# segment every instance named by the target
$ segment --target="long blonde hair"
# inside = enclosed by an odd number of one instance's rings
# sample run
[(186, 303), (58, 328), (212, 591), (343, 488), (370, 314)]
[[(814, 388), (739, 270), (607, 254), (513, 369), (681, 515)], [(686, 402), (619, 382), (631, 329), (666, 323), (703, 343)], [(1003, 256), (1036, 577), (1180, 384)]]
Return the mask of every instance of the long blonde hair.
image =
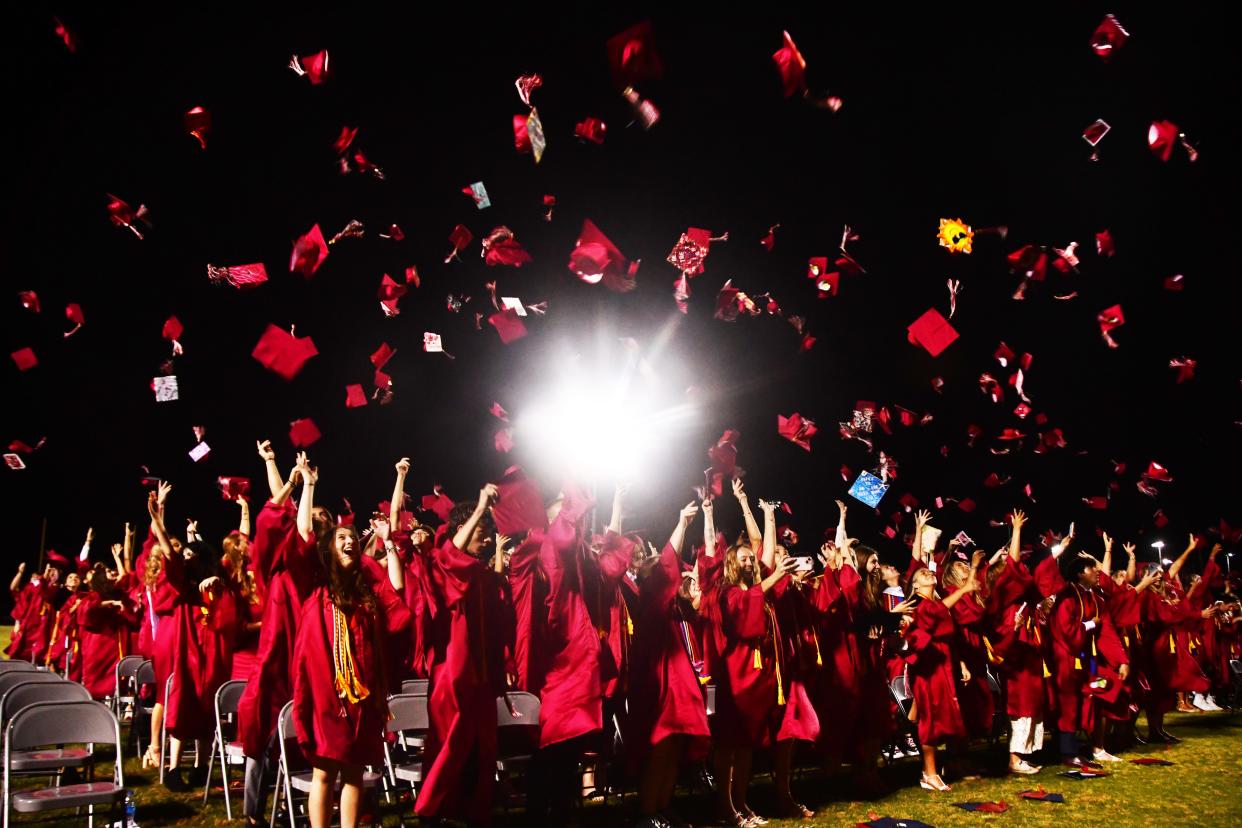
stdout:
[(750, 550), (753, 556), (754, 550), (745, 542), (740, 541), (726, 548), (722, 578), (722, 584), (737, 585), (743, 583), (743, 574), (748, 568), (743, 566), (739, 559), (739, 551), (743, 549)]

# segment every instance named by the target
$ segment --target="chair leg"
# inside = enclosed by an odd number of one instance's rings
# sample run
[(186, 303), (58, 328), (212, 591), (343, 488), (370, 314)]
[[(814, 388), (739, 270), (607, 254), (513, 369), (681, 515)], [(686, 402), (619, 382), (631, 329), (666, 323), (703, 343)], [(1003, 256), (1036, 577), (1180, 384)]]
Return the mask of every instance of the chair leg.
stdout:
[(297, 828), (296, 819), (296, 815), (292, 792), (290, 773), (286, 770), (284, 787), (286, 800), (286, 808), (289, 820), (290, 828)]
[(225, 750), (222, 738), (219, 740), (220, 748), (219, 758), (222, 778), (224, 795), (226, 807), (226, 818), (231, 821), (233, 819), (231, 811), (230, 781), (229, 772), (229, 764), (227, 754)]
[(271, 813), (269, 823), (269, 828), (275, 828), (276, 819), (281, 800), (280, 795), (280, 791), (282, 786), (284, 766), (283, 768), (283, 761), (279, 761), (277, 769), (277, 773), (272, 793)]
[(216, 752), (216, 742), (217, 736), (213, 736), (212, 745), (210, 750), (203, 796), (203, 805), (206, 806), (208, 801), (211, 784), (211, 778)]

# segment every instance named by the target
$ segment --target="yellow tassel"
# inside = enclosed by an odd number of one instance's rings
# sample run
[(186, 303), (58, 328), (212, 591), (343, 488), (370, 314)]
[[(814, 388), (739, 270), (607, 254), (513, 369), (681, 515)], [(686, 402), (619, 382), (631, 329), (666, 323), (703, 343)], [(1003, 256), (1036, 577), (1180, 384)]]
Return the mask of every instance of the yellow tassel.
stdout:
[(777, 699), (778, 705), (783, 706), (786, 704), (786, 701), (781, 684), (778, 681), (778, 694)]
[(753, 669), (758, 670), (762, 669), (762, 657), (759, 648), (755, 648), (753, 651)]
[(1075, 660), (1075, 670), (1082, 670), (1082, 664), (1080, 658), (1076, 657)]
[(989, 663), (998, 664), (1002, 663), (1004, 659), (996, 655), (991, 644), (989, 639), (984, 635), (983, 640), (985, 645), (986, 653)]
[(816, 665), (819, 666), (823, 665), (822, 655), (816, 631), (812, 627), (812, 635), (816, 652)]
[(1091, 638), (1092, 653), (1093, 657), (1098, 657), (1098, 654), (1096, 646), (1096, 642), (1095, 638)]
[(703, 676), (699, 678), (700, 684), (705, 685), (709, 684), (711, 680), (711, 676)]
[(1052, 674), (1045, 661), (1043, 664), (1043, 678), (1051, 678)]
[(627, 619), (626, 617), (628, 635), (633, 636), (634, 634), (634, 628), (633, 619), (627, 614)]
[(1170, 633), (1169, 636), (1169, 650), (1170, 654), (1176, 654), (1176, 650), (1174, 634)]

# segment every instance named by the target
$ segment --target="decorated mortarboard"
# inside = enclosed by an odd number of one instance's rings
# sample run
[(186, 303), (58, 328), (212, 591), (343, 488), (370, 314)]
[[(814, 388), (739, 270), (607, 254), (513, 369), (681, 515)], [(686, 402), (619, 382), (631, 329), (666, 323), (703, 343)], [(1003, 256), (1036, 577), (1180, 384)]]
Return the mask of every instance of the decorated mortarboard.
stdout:
[(290, 425), (289, 434), (290, 441), (295, 447), (304, 448), (311, 446), (321, 438), (321, 432), (311, 418), (304, 418), (293, 421)]
[(1150, 766), (1170, 766), (1176, 764), (1173, 762), (1168, 760), (1151, 757), (1139, 757), (1141, 758), (1132, 759), (1131, 764)]
[(911, 344), (920, 346), (927, 350), (932, 357), (937, 357), (953, 342), (959, 337), (958, 333), (938, 311), (933, 308), (928, 310), (908, 326), (908, 339)]
[(188, 452), (189, 457), (195, 462), (198, 462), (207, 457), (210, 452), (210, 446), (205, 442), (200, 441), (195, 447)]
[(937, 235), (940, 246), (948, 249), (950, 253), (958, 253), (971, 254), (973, 238), (975, 234), (971, 227), (960, 219), (948, 219), (940, 218)]
[(319, 225), (315, 224), (306, 234), (298, 238), (294, 243), (291, 254), (289, 268), (290, 272), (297, 272), (307, 278), (311, 277), (319, 268), (329, 253), (329, 246), (325, 240)]
[(806, 62), (787, 30), (782, 32), (782, 46), (771, 56), (780, 75), (782, 90), (785, 97), (790, 97), (795, 94), (806, 90), (806, 82), (805, 78)]
[(882, 498), (890, 486), (868, 472), (863, 471), (851, 486), (848, 492), (854, 498), (873, 508), (877, 507)]
[(9, 452), (11, 453), (4, 453), (3, 458), (6, 466), (12, 470), (23, 470), (27, 466), (19, 454)]
[(1058, 775), (1079, 781), (1109, 776), (1108, 772), (1101, 770), (1082, 768), (1059, 773)]
[(174, 375), (155, 376), (152, 381), (152, 387), (155, 397), (156, 402), (164, 402), (175, 401), (179, 399), (179, 389), (177, 377)]
[(1115, 16), (1111, 14), (1107, 14), (1091, 36), (1090, 43), (1092, 49), (1096, 55), (1106, 62), (1111, 58), (1115, 51), (1121, 48), (1129, 37), (1128, 33), (1121, 25)]
[(1082, 135), (1083, 139), (1092, 147), (1096, 147), (1099, 143), (1110, 131), (1111, 127), (1107, 122), (1102, 119), (1097, 119), (1086, 127)]
[(502, 343), (507, 345), (527, 335), (527, 329), (515, 311), (511, 309), (507, 309), (488, 317), (488, 322), (497, 332)]
[(507, 226), (497, 226), (482, 241), (482, 256), (488, 266), (502, 266), (520, 267), (533, 261), (531, 256), (517, 241), (513, 233)]
[(383, 314), (390, 318), (400, 314), (399, 301), (408, 291), (406, 285), (398, 283), (386, 273), (382, 275), (381, 284), (377, 294)]
[(207, 273), (209, 281), (216, 285), (227, 284), (239, 289), (249, 289), (257, 287), (266, 282), (268, 278), (264, 264), (262, 262), (237, 266), (219, 267), (209, 264), (207, 266)]
[(665, 259), (680, 271), (684, 276), (691, 277), (704, 273), (704, 262), (710, 250), (710, 243), (714, 241), (727, 241), (728, 236), (727, 232), (718, 237), (712, 237), (710, 230), (692, 227), (681, 235)]
[(482, 210), (491, 206), (491, 202), (486, 187), (482, 181), (472, 183), (468, 186), (463, 188), (462, 192), (473, 200), (478, 210)]
[(1002, 813), (1008, 811), (1010, 807), (1007, 803), (1003, 801), (969, 802), (953, 803), (954, 807), (957, 807), (969, 812), (996, 813)]

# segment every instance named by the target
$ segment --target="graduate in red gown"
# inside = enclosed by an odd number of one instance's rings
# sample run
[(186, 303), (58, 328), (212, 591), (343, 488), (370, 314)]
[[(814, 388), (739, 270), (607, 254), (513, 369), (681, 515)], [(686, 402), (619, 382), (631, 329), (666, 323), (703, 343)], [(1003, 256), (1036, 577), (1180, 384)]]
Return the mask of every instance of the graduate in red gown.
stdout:
[(511, 649), (512, 634), (506, 619), (512, 617), (504, 605), (504, 594), (495, 572), (485, 566), (486, 553), (493, 543), (494, 527), (488, 510), (497, 495), (497, 487), (490, 483), (481, 490), (476, 504), (460, 503), (452, 511), (432, 555), (431, 584), (434, 601), (429, 649), (433, 656), (429, 701), (429, 730), (425, 744), (423, 765), (424, 781), (415, 806), (419, 817), (465, 819), (483, 823), (489, 820), (495, 781), (497, 746), (496, 697), (505, 690), (506, 649)]
[(263, 612), (262, 594), (259, 589), (250, 555), (251, 521), (248, 501), (240, 494), (236, 499), (241, 511), (240, 527), (225, 537), (221, 544), (221, 567), (224, 586), (230, 594), (235, 612), (235, 636), (232, 646), (231, 680), (246, 680), (255, 669)]
[[(385, 565), (363, 554), (357, 530), (351, 525), (338, 525), (318, 538), (322, 571), (319, 585), (305, 601), (296, 637), (293, 664), (293, 719), (299, 747), (314, 769), (308, 807), (312, 828), (328, 828), (332, 823), (336, 782), (340, 779), (340, 821), (342, 828), (357, 827), (365, 766), (383, 763), (383, 730), (387, 717), (387, 696), (398, 689), (408, 667), (410, 617), (401, 593), (404, 587), (403, 563), (390, 539), (387, 519), (372, 520), (372, 530), (385, 549)], [(317, 475), (302, 451), (297, 462), (303, 486), (297, 520), (298, 535), (304, 543), (314, 538), (313, 499)]]
[(1162, 575), (1158, 570), (1148, 571), (1136, 585), (1137, 566), (1134, 543), (1127, 543), (1122, 546), (1128, 557), (1127, 565), (1113, 568), (1113, 540), (1108, 534), (1103, 533), (1104, 555), (1102, 559), (1100, 585), (1106, 600), (1106, 608), (1128, 657), (1131, 668), (1125, 684), (1124, 695), (1125, 707), (1109, 706), (1107, 730), (1110, 725), (1116, 741), (1125, 745), (1138, 740), (1135, 730), (1139, 708), (1146, 705), (1146, 695), (1150, 685), (1147, 675), (1149, 671), (1146, 649), (1142, 643), (1141, 627), (1142, 623), (1143, 594)]
[(1029, 757), (1043, 747), (1047, 693), (1044, 684), (1045, 669), (1042, 634), (1037, 619), (1037, 607), (1041, 600), (1032, 576), (1021, 558), (1021, 530), (1026, 520), (1023, 512), (1016, 510), (1010, 515), (1012, 530), (1007, 554), (990, 565), (986, 574), (987, 591), (986, 611), (991, 649), (1005, 693), (1006, 710), (1010, 723), (1010, 748), (1009, 771), (1014, 774), (1026, 775), (1038, 773), (1041, 767), (1030, 762)]
[(1079, 730), (1087, 732), (1092, 748), (1092, 759), (1096, 761), (1119, 761), (1103, 749), (1103, 718), (1098, 704), (1115, 702), (1130, 671), (1128, 656), (1115, 631), (1102, 593), (1098, 591), (1099, 572), (1094, 559), (1081, 553), (1063, 552), (1057, 562), (1067, 586), (1058, 593), (1049, 622), (1053, 661), (1052, 670), (1058, 705), (1059, 748), (1065, 764), (1077, 768), (1090, 763), (1080, 756)]
[[(952, 605), (952, 614), (957, 633), (957, 640), (954, 650), (965, 666), (971, 678), (963, 681), (958, 690), (958, 702), (968, 734), (971, 738), (984, 738), (990, 734), (995, 704), (987, 678), (989, 643), (984, 602), (979, 588), (973, 593)], [(959, 560), (949, 562), (945, 568), (941, 582), (946, 593), (951, 595), (960, 589), (973, 572), (976, 581), (982, 588), (980, 569), (986, 557), (985, 551), (976, 550), (970, 563)]]
[[(280, 473), (269, 440), (255, 444), (265, 465), (271, 497), (257, 516), (253, 541), (247, 546), (253, 562), (256, 589), (265, 597), (255, 665), (248, 677), (238, 708), (238, 737), (247, 758), (244, 810), (248, 823), (256, 826), (263, 818), (266, 791), (262, 781), (273, 774), (279, 750), (275, 740), (278, 714), (293, 695), (292, 668), (295, 639), (303, 605), (317, 583), (319, 564), (314, 537), (304, 541), (296, 530), (296, 509), (289, 499), (293, 488), (301, 479), (296, 467), (286, 480)], [(330, 519), (323, 510), (315, 509), (316, 525), (327, 525)]]
[(45, 655), (58, 608), (63, 599), (61, 583), (62, 569), (68, 567), (68, 560), (50, 549), (47, 554), (48, 561), (41, 575), (35, 575), (23, 588), (21, 584), (26, 568), (25, 562), (20, 564), (10, 587), (15, 603), (12, 615), (14, 623), (10, 644), (5, 653), (10, 659), (31, 661), (39, 664)]
[(47, 649), (44, 656), (44, 666), (53, 671), (60, 672), (73, 681), (81, 681), (81, 659), (77, 620), (77, 608), (86, 592), (86, 587), (79, 572), (74, 571), (66, 575), (65, 586), (67, 597), (56, 614)]
[[(161, 503), (171, 490), (171, 485), (161, 482), (159, 491), (148, 494), (148, 509), (158, 548), (151, 551), (161, 556), (163, 566), (152, 594), (152, 608), (162, 617), (156, 641), (156, 654), (162, 653), (171, 682), (163, 715), (171, 743), (164, 785), (174, 792), (187, 790), (190, 784), (181, 776), (180, 763), (184, 741), (196, 742), (196, 770), (192, 782), (205, 775), (206, 743), (214, 728), (214, 694), (230, 673), (231, 646), (235, 632), (236, 614), (232, 599), (218, 575), (217, 553), (201, 540), (187, 544), (176, 554), (165, 530)], [(157, 665), (157, 693), (163, 694)]]
[(979, 587), (975, 569), (971, 568), (965, 581), (960, 588), (942, 600), (936, 596), (936, 576), (930, 569), (919, 568), (912, 578), (912, 591), (918, 599), (911, 626), (906, 635), (909, 686), (913, 701), (910, 715), (917, 725), (923, 760), (923, 772), (920, 784), (925, 790), (950, 791), (938, 772), (936, 762), (937, 745), (942, 742), (960, 744), (967, 738), (967, 732), (958, 700), (958, 679), (965, 685), (972, 677), (966, 663), (954, 649), (959, 640), (952, 615), (952, 608), (959, 601), (970, 597)]
[(125, 575), (117, 576), (109, 572), (102, 563), (97, 563), (88, 573), (85, 580), (89, 591), (77, 602), (77, 627), (79, 632), (82, 673), (81, 681), (95, 699), (103, 699), (113, 695), (116, 683), (115, 670), (118, 660), (128, 654), (130, 632), (138, 627), (138, 608), (119, 583)]
[(704, 671), (699, 634), (691, 620), (696, 616), (703, 597), (695, 577), (683, 578), (680, 556), (687, 528), (700, 509), (692, 502), (682, 509), (677, 524), (658, 558), (652, 561), (640, 583), (639, 607), (631, 666), (627, 750), (632, 761), (642, 765), (639, 787), (640, 825), (653, 826), (664, 824), (658, 815), (669, 807), (675, 785), (678, 766), (684, 754), (705, 755), (710, 736), (703, 686), (710, 677)]

